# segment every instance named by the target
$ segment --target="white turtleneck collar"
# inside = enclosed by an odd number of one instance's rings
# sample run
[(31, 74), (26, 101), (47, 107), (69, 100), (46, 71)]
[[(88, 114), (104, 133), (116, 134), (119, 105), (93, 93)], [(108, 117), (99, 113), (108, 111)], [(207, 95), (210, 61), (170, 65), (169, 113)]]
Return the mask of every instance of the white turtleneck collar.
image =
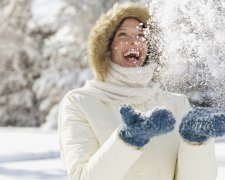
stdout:
[(144, 88), (152, 85), (152, 81), (155, 68), (156, 68), (156, 64), (152, 64), (147, 66), (139, 67), (123, 67), (111, 62), (110, 64), (110, 68), (106, 78), (105, 77), (105, 82), (109, 82), (119, 86), (133, 87), (136, 88)]
[(151, 64), (147, 66), (139, 67), (123, 67), (111, 62), (110, 65), (109, 71), (106, 78), (104, 82), (99, 81), (94, 79), (86, 82), (85, 86), (82, 89), (82, 93), (88, 94), (96, 97), (100, 99), (105, 101), (109, 101), (121, 104), (138, 104), (143, 103), (148, 100), (152, 98), (155, 94), (158, 88), (157, 84), (153, 86), (153, 77), (156, 66), (155, 64)]

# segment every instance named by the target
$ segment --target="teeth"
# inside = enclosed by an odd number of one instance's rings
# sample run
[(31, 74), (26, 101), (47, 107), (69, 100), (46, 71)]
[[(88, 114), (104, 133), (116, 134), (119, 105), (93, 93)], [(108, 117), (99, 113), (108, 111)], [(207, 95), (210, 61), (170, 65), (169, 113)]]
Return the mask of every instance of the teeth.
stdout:
[(132, 49), (130, 50), (129, 50), (126, 52), (124, 54), (125, 57), (131, 55), (135, 55), (133, 56), (139, 57), (140, 53), (139, 51)]

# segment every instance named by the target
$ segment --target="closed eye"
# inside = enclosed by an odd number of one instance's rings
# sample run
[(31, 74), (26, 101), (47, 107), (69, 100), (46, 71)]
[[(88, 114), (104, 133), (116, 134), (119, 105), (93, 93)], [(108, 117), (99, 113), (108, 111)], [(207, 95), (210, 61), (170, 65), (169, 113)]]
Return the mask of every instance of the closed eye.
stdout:
[(128, 35), (124, 32), (120, 32), (119, 34), (118, 32), (118, 37), (122, 37)]

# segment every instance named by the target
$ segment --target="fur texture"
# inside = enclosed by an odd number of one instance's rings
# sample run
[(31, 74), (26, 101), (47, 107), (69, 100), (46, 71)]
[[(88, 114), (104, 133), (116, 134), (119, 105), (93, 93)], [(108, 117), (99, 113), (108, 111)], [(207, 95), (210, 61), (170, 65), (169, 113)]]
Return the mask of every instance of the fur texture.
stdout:
[(96, 23), (96, 25), (92, 28), (89, 36), (88, 45), (89, 62), (91, 66), (92, 71), (94, 75), (94, 78), (98, 80), (103, 81), (106, 76), (108, 69), (110, 65), (111, 56), (109, 44), (110, 39), (113, 33), (116, 29), (119, 24), (124, 18), (129, 17), (134, 17), (147, 24), (147, 20), (148, 21), (150, 17), (148, 8), (143, 5), (141, 5), (137, 3), (126, 3), (120, 4), (116, 3), (107, 13), (102, 15), (98, 20)]
[(151, 111), (145, 113), (141, 113), (134, 110), (131, 106), (127, 105), (125, 105), (120, 108), (120, 112), (122, 117), (123, 123), (120, 129), (119, 130), (119, 135), (123, 141), (124, 141), (129, 144), (138, 147), (142, 147), (149, 142), (149, 141), (152, 137), (167, 133), (173, 130), (174, 128), (175, 123), (175, 119), (171, 112), (167, 109), (160, 108), (156, 108)]
[(180, 126), (179, 131), (181, 136), (188, 141), (193, 142), (197, 142), (201, 143), (205, 141), (209, 138), (212, 137), (216, 137), (223, 136), (225, 133), (225, 110), (216, 108), (208, 108), (198, 107), (193, 110), (189, 111), (187, 115), (184, 117)]

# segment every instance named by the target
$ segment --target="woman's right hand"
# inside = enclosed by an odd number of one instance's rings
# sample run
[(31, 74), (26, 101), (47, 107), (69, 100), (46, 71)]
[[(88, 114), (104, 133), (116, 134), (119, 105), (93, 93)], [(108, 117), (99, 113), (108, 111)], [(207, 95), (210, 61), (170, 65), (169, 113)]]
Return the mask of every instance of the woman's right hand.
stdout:
[(167, 133), (173, 130), (174, 129), (175, 121), (176, 123), (175, 118), (172, 113), (172, 112), (167, 109), (163, 108), (155, 108), (152, 110), (145, 113), (143, 113), (136, 111), (129, 105), (123, 105), (120, 109), (120, 113), (122, 117), (123, 123), (121, 127), (119, 129), (119, 136), (127, 143), (133, 145), (137, 147), (142, 147), (149, 142), (149, 141), (152, 137)]

